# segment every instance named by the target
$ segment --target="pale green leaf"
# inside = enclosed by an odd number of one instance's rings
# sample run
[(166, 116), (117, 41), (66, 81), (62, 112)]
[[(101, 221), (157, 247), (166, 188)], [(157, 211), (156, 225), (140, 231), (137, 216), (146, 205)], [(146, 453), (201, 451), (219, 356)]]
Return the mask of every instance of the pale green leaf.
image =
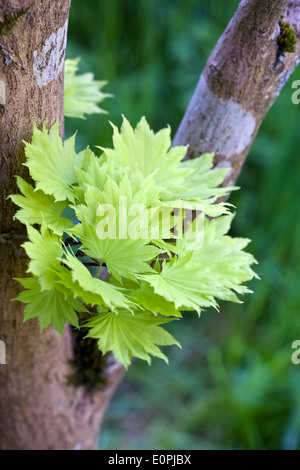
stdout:
[(27, 271), (38, 277), (42, 289), (52, 289), (57, 279), (57, 273), (61, 268), (60, 259), (63, 253), (60, 238), (46, 229), (42, 229), (42, 233), (30, 226), (27, 227), (29, 241), (22, 245), (30, 259), (29, 265)]
[(186, 255), (173, 258), (171, 262), (163, 264), (161, 272), (155, 274), (140, 276), (140, 278), (150, 283), (156, 293), (175, 303), (176, 308), (187, 309), (194, 309), (199, 312), (202, 307), (212, 306), (217, 307), (216, 299), (229, 300), (235, 302), (240, 302), (235, 293), (242, 294), (251, 291), (241, 283), (251, 280), (256, 275), (250, 266), (256, 262), (252, 255), (243, 251), (249, 240), (236, 238), (232, 238), (226, 234), (230, 227), (233, 215), (205, 221), (204, 230), (204, 244), (199, 249), (189, 250), (187, 242), (188, 238), (188, 232), (179, 244), (180, 248), (186, 251)]
[(62, 216), (63, 211), (67, 205), (66, 202), (56, 202), (52, 196), (45, 194), (41, 190), (35, 191), (33, 187), (20, 177), (17, 177), (17, 183), (19, 188), (23, 195), (11, 195), (10, 197), (15, 204), (22, 208), (17, 212), (14, 217), (24, 224), (28, 224), (32, 225), (37, 224), (44, 224), (53, 231), (56, 235), (62, 235), (64, 231), (71, 228), (73, 224), (70, 220)]
[[(78, 236), (82, 244), (82, 249), (89, 257), (100, 259), (106, 263), (109, 272), (113, 274), (119, 280), (123, 277), (133, 279), (136, 273), (143, 273), (151, 271), (150, 262), (161, 253), (160, 249), (149, 244), (151, 240), (151, 234), (148, 226), (151, 222), (153, 214), (157, 212), (157, 208), (153, 211), (144, 206), (148, 201), (147, 189), (143, 190), (136, 187), (134, 191), (126, 173), (117, 184), (112, 178), (107, 178), (102, 191), (88, 185), (84, 195), (85, 203), (74, 207), (76, 215), (81, 222), (72, 231), (73, 235)], [(130, 216), (130, 211), (134, 204), (141, 204), (146, 220), (145, 224), (139, 224), (134, 214)], [(97, 208), (108, 204), (111, 210), (108, 214), (108, 223), (102, 223), (102, 216), (97, 216)], [(163, 220), (158, 218), (156, 223), (158, 232)], [(123, 196), (125, 200), (125, 206), (120, 206), (120, 200)], [(172, 211), (167, 207), (168, 215)], [(169, 230), (166, 236), (171, 236)], [(98, 229), (101, 223), (102, 230)], [(151, 224), (155, 229), (155, 224)]]
[(217, 199), (227, 195), (232, 191), (239, 188), (231, 186), (223, 187), (221, 186), (227, 174), (232, 168), (214, 168), (213, 165), (214, 153), (208, 153), (202, 155), (197, 158), (187, 160), (180, 163), (181, 168), (189, 169), (192, 171), (190, 175), (188, 175), (183, 184), (184, 188), (182, 192), (173, 195), (173, 200), (192, 201), (196, 202), (201, 206), (203, 211), (208, 215), (212, 217), (216, 217), (229, 212), (229, 204), (222, 202), (216, 204)]
[(26, 303), (24, 311), (24, 321), (33, 318), (38, 317), (41, 331), (51, 324), (61, 335), (62, 333), (66, 322), (78, 328), (78, 321), (77, 312), (87, 312), (86, 308), (70, 294), (66, 296), (61, 292), (55, 289), (41, 291), (40, 285), (37, 279), (30, 277), (32, 278), (17, 279), (26, 289), (17, 296), (16, 300)]
[(64, 256), (61, 260), (71, 271), (62, 271), (58, 274), (62, 281), (62, 284), (72, 291), (73, 291), (77, 298), (81, 298), (86, 304), (99, 305), (104, 305), (113, 310), (117, 308), (125, 308), (131, 310), (135, 304), (124, 294), (125, 290), (116, 286), (112, 285), (107, 282), (92, 276), (88, 269), (73, 255), (70, 250), (66, 249), (64, 251)]
[(160, 314), (166, 316), (172, 316), (181, 317), (180, 311), (175, 308), (174, 302), (167, 301), (164, 297), (157, 294), (155, 294), (153, 287), (146, 282), (142, 281), (139, 291), (138, 289), (134, 294), (134, 297), (142, 307), (151, 312), (155, 314)]
[(107, 113), (103, 109), (98, 106), (98, 104), (108, 97), (113, 95), (103, 93), (101, 90), (107, 82), (105, 81), (98, 81), (94, 80), (94, 75), (91, 73), (77, 74), (80, 58), (65, 60), (64, 84), (64, 112), (65, 116), (85, 119), (85, 114), (92, 114)]
[(199, 267), (191, 266), (190, 261), (192, 255), (186, 255), (182, 257), (174, 257), (172, 261), (163, 263), (161, 272), (153, 274), (138, 276), (142, 279), (150, 284), (154, 289), (155, 293), (163, 297), (170, 302), (174, 302), (176, 309), (189, 310), (196, 310), (199, 314), (202, 307), (215, 306), (217, 305), (200, 290), (198, 274)]
[(86, 324), (90, 329), (87, 337), (99, 338), (98, 345), (103, 354), (112, 351), (118, 361), (122, 363), (127, 368), (130, 364), (132, 356), (145, 360), (150, 364), (151, 360), (150, 355), (160, 358), (168, 362), (166, 357), (157, 346), (180, 345), (169, 333), (159, 326), (172, 320), (161, 317), (157, 317), (149, 313), (137, 312), (133, 315), (129, 312), (125, 310), (121, 310), (117, 313), (109, 312), (102, 312), (88, 320)]
[(137, 273), (145, 273), (152, 270), (149, 264), (155, 257), (159, 255), (160, 250), (154, 246), (147, 244), (147, 240), (143, 240), (139, 239), (135, 240), (129, 238), (125, 239), (99, 239), (94, 226), (84, 226), (84, 235), (81, 236), (82, 248), (83, 252), (91, 257), (100, 259), (106, 263), (108, 271), (119, 280), (123, 277), (133, 279)]
[(81, 168), (84, 162), (85, 156), (84, 151), (76, 155), (75, 148), (75, 136), (71, 137), (63, 143), (59, 134), (59, 126), (57, 121), (48, 132), (44, 124), (42, 131), (40, 131), (35, 124), (31, 143), (25, 143), (25, 153), (28, 160), (23, 164), (28, 167), (31, 175), (36, 183), (36, 189), (41, 189), (45, 194), (53, 195), (56, 201), (64, 201), (68, 199), (73, 202), (75, 201), (74, 191), (72, 187), (77, 181), (76, 168)]
[(177, 147), (171, 148), (171, 131), (169, 127), (161, 130), (155, 133), (151, 130), (145, 118), (141, 119), (134, 130), (124, 116), (120, 133), (115, 125), (113, 125), (114, 132), (113, 139), (114, 149), (103, 149), (106, 156), (122, 167), (129, 167), (132, 171), (139, 170), (144, 177), (153, 175), (156, 184), (163, 188), (161, 196), (167, 198), (174, 192), (181, 192), (184, 188), (181, 184), (187, 176), (193, 171), (188, 168), (182, 168), (178, 165), (186, 153), (186, 147)]

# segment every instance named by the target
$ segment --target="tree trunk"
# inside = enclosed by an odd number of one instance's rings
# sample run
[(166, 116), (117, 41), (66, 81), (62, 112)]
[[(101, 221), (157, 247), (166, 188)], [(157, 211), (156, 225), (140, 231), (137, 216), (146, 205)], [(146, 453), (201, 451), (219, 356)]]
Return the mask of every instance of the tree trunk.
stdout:
[(114, 361), (105, 372), (107, 379), (105, 389), (93, 394), (88, 393), (85, 388), (66, 385), (66, 377), (72, 373), (69, 361), (74, 355), (72, 336), (70, 329), (65, 329), (62, 338), (50, 326), (41, 334), (36, 319), (23, 324), (23, 304), (11, 301), (19, 292), (19, 285), (13, 278), (24, 277), (27, 264), (18, 245), (22, 236), (22, 228), (12, 220), (16, 208), (5, 198), (16, 191), (14, 174), (20, 174), (28, 178), (22, 164), (24, 160), (23, 139), (30, 140), (34, 121), (39, 126), (47, 119), (50, 127), (58, 118), (63, 136), (63, 71), (70, 0), (15, 1), (0, 0), (0, 156), (1, 205), (0, 236), (1, 247), (0, 256), (0, 300), (1, 304), (0, 329), (0, 339), (6, 343), (6, 364), (0, 364), (0, 449), (95, 449), (100, 423), (111, 394), (123, 374), (123, 368)]
[[(66, 378), (72, 371), (68, 360), (74, 358), (74, 346), (70, 329), (65, 329), (62, 338), (50, 327), (40, 334), (37, 322), (32, 320), (23, 324), (23, 305), (10, 301), (17, 295), (19, 288), (13, 277), (24, 277), (26, 263), (18, 246), (22, 237), (22, 227), (11, 220), (16, 208), (5, 198), (16, 191), (13, 175), (26, 173), (22, 164), (24, 157), (22, 140), (31, 138), (33, 121), (39, 126), (47, 117), (49, 126), (58, 118), (63, 136), (63, 69), (66, 31), (70, 0), (0, 0), (0, 166), (1, 193), (0, 262), (1, 269), (0, 284), (1, 311), (0, 322), (0, 339), (6, 343), (6, 365), (0, 363), (0, 449), (94, 449), (100, 423), (112, 393), (123, 376), (124, 369), (115, 361), (105, 367), (107, 381), (103, 390), (90, 394), (84, 386), (76, 387), (66, 384)], [(220, 166), (233, 166), (226, 183), (234, 184), (254, 138), (265, 115), (299, 59), (299, 43), (295, 53), (280, 54), (278, 49), (279, 21), (283, 8), (299, 37), (300, 0), (243, 0), (229, 25), (209, 59), (188, 109), (172, 145), (189, 145), (189, 157), (195, 157), (206, 151), (216, 151), (216, 164)]]

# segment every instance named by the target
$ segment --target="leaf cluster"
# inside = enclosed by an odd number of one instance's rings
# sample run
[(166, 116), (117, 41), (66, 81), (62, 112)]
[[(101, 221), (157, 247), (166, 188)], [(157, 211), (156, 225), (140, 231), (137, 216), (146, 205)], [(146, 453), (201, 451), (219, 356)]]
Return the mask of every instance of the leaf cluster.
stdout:
[[(18, 281), (26, 288), (16, 299), (26, 303), (24, 321), (37, 316), (42, 330), (50, 324), (61, 334), (66, 324), (88, 328), (87, 337), (97, 338), (101, 353), (112, 351), (117, 359), (127, 368), (133, 356), (150, 362), (152, 355), (168, 361), (159, 347), (178, 343), (162, 326), (168, 322), (181, 319), (181, 311), (195, 310), (199, 313), (210, 306), (218, 309), (218, 299), (239, 302), (238, 295), (250, 292), (243, 284), (255, 275), (251, 268), (254, 258), (243, 250), (250, 240), (229, 237), (228, 233), (233, 217), (228, 204), (216, 201), (234, 188), (220, 187), (229, 168), (213, 169), (213, 154), (206, 154), (193, 160), (185, 161), (186, 147), (171, 147), (170, 127), (154, 133), (143, 117), (134, 129), (124, 117), (121, 129), (113, 125), (113, 148), (102, 148), (99, 158), (89, 147), (78, 153), (75, 149), (75, 135), (62, 143), (57, 122), (48, 131), (45, 124), (41, 130), (34, 126), (32, 141), (25, 144), (26, 164), (34, 184), (17, 177), (20, 194), (10, 196), (19, 209), (14, 217), (27, 226), (29, 240), (22, 245), (30, 259), (28, 270), (30, 276)], [(108, 205), (114, 208), (115, 224), (122, 232), (113, 237), (107, 236), (108, 219), (101, 210)], [(182, 231), (175, 213), (199, 208), (196, 218)], [(191, 246), (189, 242), (199, 217), (203, 217), (203, 243)], [(136, 237), (124, 236), (124, 229), (134, 226)], [(78, 320), (81, 311), (87, 319), (83, 323)], [(170, 221), (169, 230), (163, 230), (165, 220)], [(143, 207), (142, 213), (135, 213), (135, 207)], [(126, 206), (120, 206), (120, 201), (126, 201)]]

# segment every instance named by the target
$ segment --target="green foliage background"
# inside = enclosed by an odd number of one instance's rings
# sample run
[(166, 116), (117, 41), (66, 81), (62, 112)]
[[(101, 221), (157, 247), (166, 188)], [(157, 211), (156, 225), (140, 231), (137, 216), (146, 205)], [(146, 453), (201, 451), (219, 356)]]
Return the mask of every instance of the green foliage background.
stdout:
[[(169, 330), (182, 344), (183, 350), (168, 347), (169, 366), (155, 359), (150, 369), (143, 361), (135, 360), (113, 399), (106, 415), (99, 445), (99, 449), (300, 449), (300, 367), (291, 363), (291, 343), (300, 337), (300, 249), (300, 211), (299, 207), (300, 173), (299, 149), (300, 145), (300, 107), (292, 104), (292, 81), (300, 78), (299, 68), (292, 76), (265, 120), (238, 181), (242, 189), (232, 195), (230, 201), (238, 207), (232, 234), (253, 239), (249, 249), (259, 262), (257, 271), (262, 281), (254, 280), (250, 286), (255, 291), (254, 295), (246, 295), (244, 305), (221, 304), (221, 313), (210, 310), (199, 320), (196, 315), (188, 314), (182, 322), (170, 326)], [(208, 56), (238, 5), (238, 0), (112, 0), (90, 0), (86, 2), (72, 0), (67, 57), (82, 56), (81, 71), (94, 71), (96, 79), (110, 81), (103, 91), (115, 95), (100, 105), (109, 112), (109, 116), (95, 115), (86, 120), (66, 119), (66, 131), (68, 136), (78, 129), (78, 143), (81, 148), (88, 145), (110, 146), (112, 132), (108, 119), (120, 126), (122, 113), (135, 125), (143, 114), (155, 131), (170, 123), (174, 135)]]

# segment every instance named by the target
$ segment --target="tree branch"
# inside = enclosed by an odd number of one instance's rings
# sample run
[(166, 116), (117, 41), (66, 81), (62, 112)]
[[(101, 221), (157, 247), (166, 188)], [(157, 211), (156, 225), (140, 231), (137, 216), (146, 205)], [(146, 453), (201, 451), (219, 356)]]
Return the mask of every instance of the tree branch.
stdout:
[(284, 19), (294, 27), (297, 38), (300, 38), (300, 0), (242, 0), (235, 14), (209, 58), (187, 110), (174, 139), (173, 145), (189, 145), (187, 158), (194, 158), (206, 152), (216, 152), (215, 165), (219, 167), (231, 167), (224, 184), (229, 185), (235, 183), (254, 139), (265, 116), (299, 61), (300, 55), (300, 40), (296, 45), (296, 52), (281, 54), (277, 42), (280, 31), (279, 25), (280, 15), (284, 12)]

